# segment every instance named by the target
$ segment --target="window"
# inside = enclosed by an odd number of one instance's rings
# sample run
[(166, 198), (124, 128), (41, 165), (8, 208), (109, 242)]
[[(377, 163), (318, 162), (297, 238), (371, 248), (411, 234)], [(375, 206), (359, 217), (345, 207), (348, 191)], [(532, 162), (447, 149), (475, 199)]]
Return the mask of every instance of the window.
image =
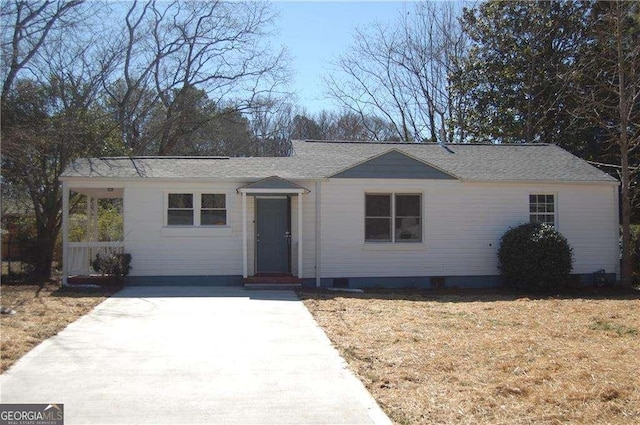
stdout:
[(168, 193), (167, 206), (167, 226), (224, 226), (227, 224), (226, 203), (226, 194), (198, 193)]
[(391, 206), (391, 195), (366, 195), (365, 204), (365, 241), (391, 241), (391, 223), (392, 219)]
[(193, 194), (179, 194), (176, 193), (168, 195), (167, 225), (193, 225), (194, 223)]
[(200, 225), (226, 225), (226, 198), (224, 194), (201, 194)]
[(530, 216), (530, 222), (537, 223), (542, 223), (555, 226), (555, 196), (551, 194), (529, 194)]
[(421, 220), (421, 195), (395, 195), (395, 236), (396, 242), (401, 241), (422, 241)]
[(421, 212), (421, 195), (417, 194), (366, 194), (365, 199), (365, 242), (422, 242)]

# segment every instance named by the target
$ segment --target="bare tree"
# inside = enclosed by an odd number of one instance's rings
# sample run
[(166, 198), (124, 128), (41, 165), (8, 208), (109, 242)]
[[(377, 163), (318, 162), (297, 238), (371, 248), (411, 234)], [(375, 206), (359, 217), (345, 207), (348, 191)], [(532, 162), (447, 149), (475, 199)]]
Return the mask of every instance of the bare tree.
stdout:
[(631, 233), (630, 229), (632, 197), (632, 189), (638, 185), (638, 160), (640, 152), (640, 3), (629, 1), (597, 3), (591, 13), (591, 23), (593, 42), (588, 44), (578, 64), (576, 73), (582, 81), (582, 89), (577, 93), (582, 102), (582, 107), (575, 112), (580, 116), (589, 118), (601, 128), (609, 137), (610, 146), (615, 150), (620, 162), (618, 169), (621, 182), (622, 253), (621, 280), (623, 285), (631, 285)]
[[(171, 2), (148, 1), (144, 3), (132, 2), (125, 16), (125, 27), (117, 44), (123, 45), (120, 67), (122, 77), (116, 81), (106, 81), (105, 85), (122, 128), (123, 143), (135, 154), (149, 152), (162, 155), (179, 152), (178, 139), (172, 138), (181, 122), (180, 110), (183, 102), (193, 90), (203, 90), (219, 111), (238, 112), (251, 109), (262, 99), (272, 96), (283, 88), (287, 80), (287, 58), (283, 49), (273, 54), (266, 42), (273, 16), (270, 5), (264, 2), (192, 2), (176, 0)], [(157, 132), (145, 135), (144, 123), (152, 113), (157, 115), (159, 110), (164, 114), (163, 125)]]
[(358, 114), (346, 109), (339, 112), (322, 110), (314, 114), (309, 114), (305, 109), (297, 110), (291, 121), (290, 138), (295, 139), (326, 140), (373, 141), (397, 141), (398, 139), (392, 124), (388, 121), (378, 116)]
[[(33, 247), (30, 252), (35, 273), (46, 277), (50, 275), (53, 255), (61, 224), (61, 194), (59, 176), (71, 161), (79, 156), (92, 156), (102, 154), (110, 145), (110, 134), (115, 128), (99, 105), (98, 99), (104, 70), (97, 58), (97, 42), (104, 34), (99, 33), (97, 19), (93, 19), (105, 4), (94, 2), (74, 2), (73, 11), (64, 8), (67, 3), (42, 2), (38, 3), (17, 2), (11, 5), (15, 18), (13, 26), (28, 25), (20, 28), (6, 26), (8, 32), (19, 36), (20, 41), (11, 45), (19, 47), (14, 59), (7, 64), (4, 97), (2, 103), (2, 129), (3, 153), (2, 157), (3, 193), (20, 193), (28, 199), (28, 217), (32, 219), (34, 230)], [(25, 14), (30, 9), (31, 20), (17, 17)], [(29, 69), (26, 73), (11, 72)]]
[(256, 152), (255, 155), (262, 156), (288, 156), (291, 152), (291, 142), (294, 125), (293, 123), (296, 116), (296, 108), (291, 101), (286, 101), (280, 98), (274, 99), (261, 99), (256, 107), (248, 113)]
[(22, 0), (2, 1), (0, 13), (2, 40), (2, 79), (3, 77), (1, 100), (4, 103), (20, 71), (24, 69), (34, 58), (52, 32), (73, 24), (74, 19), (66, 20), (76, 7), (82, 4), (83, 0), (62, 1), (64, 0), (32, 2)]
[(449, 87), (448, 79), (466, 50), (466, 38), (458, 22), (459, 11), (456, 4), (425, 2), (416, 4), (412, 10), (404, 13), (392, 27), (377, 23), (368, 28), (356, 30), (353, 45), (348, 53), (340, 57), (336, 63), (336, 71), (325, 78), (329, 95), (341, 105), (361, 117), (361, 121), (367, 123), (366, 116), (378, 116), (391, 123), (397, 138), (406, 141), (452, 141), (455, 133), (464, 138), (464, 117)]

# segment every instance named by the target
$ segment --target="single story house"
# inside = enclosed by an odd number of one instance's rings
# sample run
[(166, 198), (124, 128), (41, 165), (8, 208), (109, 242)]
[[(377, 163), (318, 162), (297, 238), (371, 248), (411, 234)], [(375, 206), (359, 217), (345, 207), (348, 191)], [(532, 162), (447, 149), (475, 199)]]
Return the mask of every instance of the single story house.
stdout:
[[(619, 276), (618, 181), (554, 144), (497, 145), (493, 144), (424, 144), (312, 141), (293, 141), (290, 157), (129, 157), (78, 159), (62, 173), (64, 277), (91, 272), (88, 265), (95, 253), (113, 250), (126, 251), (132, 255), (131, 284), (241, 284), (244, 279), (259, 281), (284, 276), (306, 285), (354, 287), (484, 287), (498, 285), (497, 252), (501, 236), (511, 227), (529, 221), (552, 223), (568, 240), (575, 252), (574, 271), (587, 284), (597, 270)], [(87, 195), (89, 215), (95, 220), (95, 200), (104, 197), (123, 197), (124, 238), (116, 242), (69, 242), (69, 191)]]

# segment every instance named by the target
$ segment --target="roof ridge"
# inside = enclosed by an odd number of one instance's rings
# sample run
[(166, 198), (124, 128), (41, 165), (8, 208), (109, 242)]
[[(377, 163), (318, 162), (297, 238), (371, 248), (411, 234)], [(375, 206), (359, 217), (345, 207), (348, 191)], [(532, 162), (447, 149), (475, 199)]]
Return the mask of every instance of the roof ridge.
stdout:
[(153, 155), (151, 156), (116, 156), (98, 157), (93, 159), (108, 160), (124, 160), (147, 159), (217, 159), (231, 159), (227, 156), (173, 156), (167, 156)]
[(355, 144), (384, 145), (418, 146), (440, 146), (444, 147), (449, 146), (506, 146), (510, 147), (521, 146), (557, 146), (556, 144), (550, 143), (498, 143), (482, 142), (460, 143), (447, 143), (443, 144), (431, 142), (406, 142), (384, 141), (360, 141), (338, 140), (316, 140), (311, 139), (307, 140), (295, 140), (305, 143), (317, 143), (338, 144), (342, 144), (346, 145)]

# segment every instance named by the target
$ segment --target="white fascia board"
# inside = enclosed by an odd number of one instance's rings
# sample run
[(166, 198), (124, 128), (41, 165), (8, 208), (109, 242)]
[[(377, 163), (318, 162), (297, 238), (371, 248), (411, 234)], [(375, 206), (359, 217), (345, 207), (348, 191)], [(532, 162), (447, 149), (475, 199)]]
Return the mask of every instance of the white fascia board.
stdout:
[(239, 193), (256, 194), (273, 194), (290, 193), (301, 194), (305, 193), (305, 189), (269, 189), (263, 188), (261, 189), (241, 188), (237, 190)]
[(619, 186), (621, 182), (615, 181), (573, 181), (551, 180), (494, 180), (464, 179), (460, 182), (469, 183), (480, 183), (485, 184), (489, 183), (496, 184), (521, 184), (532, 185), (549, 184), (572, 185), (596, 185)]
[[(223, 181), (228, 182), (232, 181), (241, 182), (264, 179), (264, 177), (249, 176), (229, 177), (173, 177), (169, 178), (159, 177), (107, 177), (95, 176), (91, 177), (79, 176), (60, 176), (59, 181), (78, 182), (95, 182), (99, 184), (103, 182), (118, 182), (121, 184), (132, 182), (137, 183), (146, 182), (163, 183), (161, 182), (176, 183), (203, 183), (219, 181)], [(313, 182), (326, 180), (326, 177), (294, 177), (285, 179), (288, 180), (309, 181)]]

